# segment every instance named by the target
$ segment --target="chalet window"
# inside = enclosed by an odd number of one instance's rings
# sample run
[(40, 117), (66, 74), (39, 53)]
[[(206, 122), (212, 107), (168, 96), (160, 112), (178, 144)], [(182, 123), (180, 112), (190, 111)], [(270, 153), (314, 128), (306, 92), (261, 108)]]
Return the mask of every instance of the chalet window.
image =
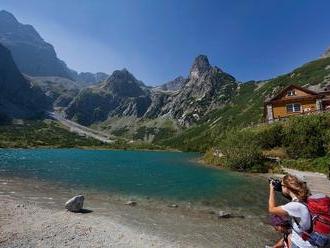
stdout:
[(288, 113), (301, 112), (301, 104), (297, 103), (292, 103), (294, 104), (288, 104), (287, 107), (287, 111)]
[(291, 90), (287, 92), (287, 96), (295, 96), (296, 95), (295, 90)]

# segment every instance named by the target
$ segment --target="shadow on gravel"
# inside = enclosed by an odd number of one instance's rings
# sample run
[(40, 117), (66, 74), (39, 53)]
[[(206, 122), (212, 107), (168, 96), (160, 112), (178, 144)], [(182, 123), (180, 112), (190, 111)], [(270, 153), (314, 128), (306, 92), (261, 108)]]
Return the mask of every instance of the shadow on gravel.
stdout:
[(84, 214), (95, 212), (93, 210), (87, 209), (82, 209), (78, 212)]

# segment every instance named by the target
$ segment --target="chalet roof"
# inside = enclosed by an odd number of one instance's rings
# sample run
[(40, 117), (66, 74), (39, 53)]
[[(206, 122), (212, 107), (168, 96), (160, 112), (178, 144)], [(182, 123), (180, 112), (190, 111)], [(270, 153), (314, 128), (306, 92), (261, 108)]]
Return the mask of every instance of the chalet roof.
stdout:
[(288, 91), (291, 89), (298, 89), (307, 93), (308, 94), (315, 96), (317, 96), (320, 94), (316, 92), (300, 86), (291, 84), (291, 85), (288, 86), (281, 90), (278, 94), (271, 98), (266, 100), (267, 103), (272, 102), (278, 100), (283, 97), (286, 93)]

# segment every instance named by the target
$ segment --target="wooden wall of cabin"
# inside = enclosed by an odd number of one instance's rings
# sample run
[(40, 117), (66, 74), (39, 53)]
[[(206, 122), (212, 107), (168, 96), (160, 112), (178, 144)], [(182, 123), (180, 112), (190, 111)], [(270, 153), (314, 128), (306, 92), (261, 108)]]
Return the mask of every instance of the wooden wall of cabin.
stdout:
[(301, 100), (293, 103), (300, 103), (301, 105), (301, 112), (288, 113), (287, 111), (287, 107), (285, 106), (289, 103), (279, 103), (273, 104), (273, 115), (275, 119), (280, 117), (284, 117), (292, 115), (299, 115), (305, 109), (310, 109), (310, 111), (316, 111), (316, 104), (315, 100)]

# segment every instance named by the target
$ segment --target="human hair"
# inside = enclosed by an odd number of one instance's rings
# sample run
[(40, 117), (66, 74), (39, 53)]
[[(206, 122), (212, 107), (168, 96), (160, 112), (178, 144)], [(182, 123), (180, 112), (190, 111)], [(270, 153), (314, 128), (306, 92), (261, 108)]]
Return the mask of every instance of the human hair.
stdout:
[(282, 180), (283, 185), (289, 189), (298, 199), (298, 200), (302, 202), (306, 202), (309, 195), (310, 195), (310, 191), (306, 183), (300, 180), (295, 176), (288, 174), (289, 175), (285, 175)]

